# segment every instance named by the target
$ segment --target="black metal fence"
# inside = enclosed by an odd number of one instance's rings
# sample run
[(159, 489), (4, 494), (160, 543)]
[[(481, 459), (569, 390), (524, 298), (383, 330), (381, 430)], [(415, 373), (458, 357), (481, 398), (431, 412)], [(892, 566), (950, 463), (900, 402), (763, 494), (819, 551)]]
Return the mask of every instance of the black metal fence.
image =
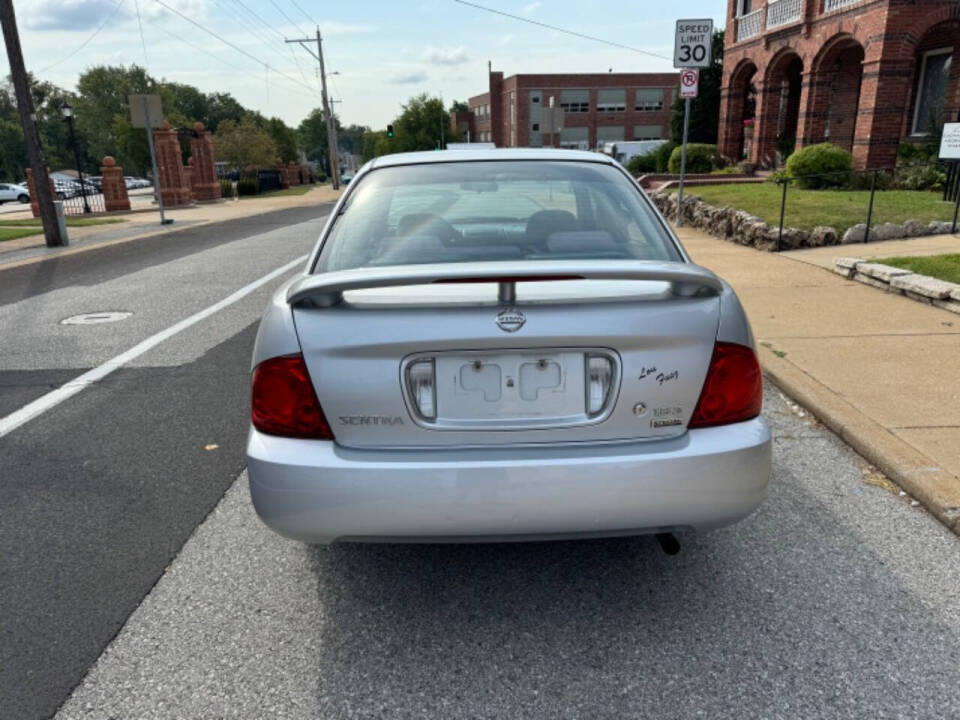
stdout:
[(862, 243), (870, 242), (879, 209), (886, 210), (886, 199), (894, 196), (884, 194), (890, 190), (904, 190), (931, 195), (938, 195), (943, 203), (952, 203), (952, 207), (939, 208), (937, 217), (903, 218), (905, 220), (942, 222), (950, 224), (949, 233), (956, 233), (960, 214), (960, 162), (937, 162), (904, 165), (884, 170), (842, 171), (791, 177), (783, 174), (774, 180), (782, 189), (780, 205), (779, 226), (776, 248), (779, 252), (783, 244), (784, 229), (791, 225), (786, 220), (790, 199), (789, 188), (798, 186), (807, 189), (829, 189), (854, 191), (869, 192), (869, 196), (859, 209), (851, 201), (851, 210), (860, 213), (864, 225)]
[(76, 188), (68, 190), (57, 189), (57, 198), (63, 202), (65, 215), (81, 215), (106, 212), (104, 196), (93, 188), (88, 188), (85, 193)]

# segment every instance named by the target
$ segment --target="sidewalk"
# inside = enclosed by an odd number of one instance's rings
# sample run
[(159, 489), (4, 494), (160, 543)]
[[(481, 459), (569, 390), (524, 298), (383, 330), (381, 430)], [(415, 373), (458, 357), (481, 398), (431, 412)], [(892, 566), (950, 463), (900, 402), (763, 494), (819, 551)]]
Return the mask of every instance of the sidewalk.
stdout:
[(190, 227), (257, 215), (284, 209), (333, 202), (339, 197), (340, 191), (334, 191), (330, 185), (318, 185), (301, 195), (280, 195), (246, 198), (170, 209), (165, 212), (166, 217), (175, 220), (172, 224), (160, 226), (158, 211), (122, 213), (113, 214), (107, 217), (125, 219), (123, 223), (108, 224), (68, 228), (70, 246), (64, 248), (47, 248), (42, 234), (0, 242), (0, 269), (42, 261), (51, 258), (148, 237), (163, 235)]
[[(677, 233), (695, 261), (715, 271), (735, 288), (751, 321), (764, 371), (783, 389), (933, 513), (946, 525), (960, 535), (960, 319), (954, 314), (842, 278), (815, 263), (822, 259), (807, 251), (779, 254), (761, 252), (711, 237), (696, 229), (678, 228)], [(881, 248), (891, 242), (855, 246), (876, 250), (876, 256), (902, 254), (902, 249)], [(938, 239), (936, 249), (948, 246)], [(836, 255), (842, 248), (828, 248)]]

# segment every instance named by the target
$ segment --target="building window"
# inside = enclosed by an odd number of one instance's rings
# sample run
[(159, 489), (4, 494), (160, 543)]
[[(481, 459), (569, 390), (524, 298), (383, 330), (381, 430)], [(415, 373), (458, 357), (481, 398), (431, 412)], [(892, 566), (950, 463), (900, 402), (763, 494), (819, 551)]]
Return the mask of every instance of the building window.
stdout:
[(598, 89), (597, 112), (621, 112), (625, 111), (626, 105), (626, 89)]
[(589, 90), (561, 90), (560, 106), (563, 111), (569, 113), (585, 113), (589, 112)]
[(943, 120), (944, 101), (946, 94), (952, 62), (953, 48), (943, 48), (924, 53), (917, 88), (917, 97), (912, 128), (912, 135), (927, 135), (936, 131)]
[(597, 128), (597, 143), (606, 142), (612, 142), (623, 141), (625, 138), (625, 128), (622, 126), (601, 126)]
[(657, 140), (662, 139), (662, 126), (658, 125), (638, 125), (634, 127), (634, 140)]
[(536, 132), (540, 130), (540, 126), (539, 123), (532, 123), (531, 128), (531, 129)]
[(662, 111), (664, 106), (664, 92), (662, 88), (642, 88), (636, 90), (635, 105), (635, 110), (643, 112)]
[(586, 127), (570, 127), (561, 129), (560, 138), (560, 146), (570, 148), (588, 149), (589, 145), (589, 129)]

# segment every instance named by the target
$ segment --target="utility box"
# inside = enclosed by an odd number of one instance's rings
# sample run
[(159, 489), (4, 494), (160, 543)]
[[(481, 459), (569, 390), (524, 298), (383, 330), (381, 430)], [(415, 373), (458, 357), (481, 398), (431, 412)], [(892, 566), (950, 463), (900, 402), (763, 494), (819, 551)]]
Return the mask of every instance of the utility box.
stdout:
[(66, 220), (66, 216), (64, 202), (56, 199), (53, 204), (54, 206), (56, 218), (59, 228), (63, 244), (63, 246), (67, 246), (69, 242)]

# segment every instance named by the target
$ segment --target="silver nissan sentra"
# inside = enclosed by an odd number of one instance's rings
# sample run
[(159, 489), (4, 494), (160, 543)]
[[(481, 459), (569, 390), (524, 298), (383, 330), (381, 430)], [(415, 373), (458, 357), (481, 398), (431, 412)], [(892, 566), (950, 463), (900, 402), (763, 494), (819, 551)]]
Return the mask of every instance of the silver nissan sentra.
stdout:
[(276, 292), (260, 324), (253, 357), (252, 421), (247, 450), (252, 501), (264, 523), (283, 535), (313, 544), (340, 541), (490, 541), (593, 537), (711, 529), (737, 522), (759, 507), (771, 474), (771, 439), (761, 414), (762, 380), (749, 323), (731, 286), (692, 261), (639, 186), (616, 162), (601, 154), (548, 149), (427, 152), (381, 156), (359, 171), (327, 222), (304, 271)]

